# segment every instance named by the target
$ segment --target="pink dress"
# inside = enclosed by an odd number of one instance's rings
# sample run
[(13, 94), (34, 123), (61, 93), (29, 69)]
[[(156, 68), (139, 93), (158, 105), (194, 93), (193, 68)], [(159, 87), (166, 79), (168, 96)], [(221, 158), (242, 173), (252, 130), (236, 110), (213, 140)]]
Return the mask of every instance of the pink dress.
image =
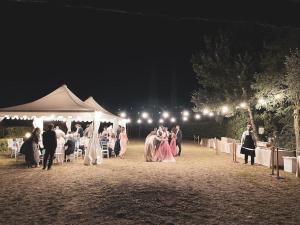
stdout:
[(154, 157), (156, 161), (167, 162), (175, 162), (175, 158), (173, 156), (171, 152), (170, 146), (169, 146), (166, 132), (163, 132), (162, 136), (162, 140), (160, 144), (159, 148), (156, 152), (155, 157)]
[(176, 134), (172, 132), (171, 134), (171, 138), (170, 147), (172, 155), (175, 156), (177, 154), (176, 149)]
[(121, 150), (120, 151), (119, 156), (122, 156), (120, 157), (124, 156), (125, 153), (127, 149), (127, 142), (128, 140), (126, 132), (121, 132), (119, 136), (120, 140), (120, 146)]

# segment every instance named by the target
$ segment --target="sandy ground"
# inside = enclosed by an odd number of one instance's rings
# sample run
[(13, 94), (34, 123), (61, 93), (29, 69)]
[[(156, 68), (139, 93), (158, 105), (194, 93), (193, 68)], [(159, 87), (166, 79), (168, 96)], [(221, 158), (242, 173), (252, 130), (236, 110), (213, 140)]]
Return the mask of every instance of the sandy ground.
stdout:
[(125, 159), (116, 158), (105, 160), (102, 165), (94, 166), (84, 166), (82, 160), (61, 165), (55, 165), (51, 171), (44, 171), (40, 168), (30, 169), (25, 169), (23, 165), (16, 165), (14, 161), (2, 156), (0, 160), (0, 224), (111, 224), (257, 224), (300, 224), (300, 180), (293, 174), (281, 172), (282, 180), (277, 180), (271, 176), (268, 168), (261, 166), (242, 165), (242, 161), (236, 164), (232, 163), (230, 155), (222, 154), (216, 155), (213, 150), (202, 148), (192, 143), (184, 143), (183, 148), (183, 153), (176, 163), (147, 163), (143, 161), (143, 142), (133, 141), (130, 145)]

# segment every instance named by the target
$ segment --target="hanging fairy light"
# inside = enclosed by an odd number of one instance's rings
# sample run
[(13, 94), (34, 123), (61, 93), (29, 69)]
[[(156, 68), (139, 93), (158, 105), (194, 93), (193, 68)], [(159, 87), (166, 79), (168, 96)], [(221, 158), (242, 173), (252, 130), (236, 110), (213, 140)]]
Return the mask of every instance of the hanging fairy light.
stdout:
[(182, 114), (183, 114), (184, 117), (188, 117), (189, 115), (189, 111), (185, 110), (184, 110)]
[(169, 120), (173, 123), (177, 122), (176, 121), (176, 118), (173, 117)]
[(247, 104), (245, 102), (241, 102), (243, 103), (240, 103), (240, 107), (242, 108), (246, 108)]
[(203, 115), (205, 115), (209, 114), (209, 111), (206, 107), (203, 111)]
[(165, 119), (169, 117), (169, 113), (167, 112), (163, 112), (162, 116), (164, 117), (162, 118), (166, 118)]
[(124, 118), (127, 116), (125, 112), (121, 112), (120, 115), (123, 119)]
[(159, 119), (159, 123), (164, 123), (164, 120), (163, 119)]
[(25, 138), (30, 138), (31, 134), (32, 133), (27, 132), (25, 135)]
[(200, 114), (196, 114), (195, 117), (196, 120), (199, 120), (201, 118)]
[(184, 122), (188, 121), (188, 119), (185, 115), (182, 119)]
[(152, 119), (148, 119), (147, 123), (148, 121), (148, 124), (152, 124), (153, 120)]
[(229, 111), (228, 106), (223, 106), (222, 109), (222, 113), (225, 114)]
[(141, 118), (140, 120), (139, 118), (137, 121), (138, 124), (141, 124), (142, 122)]
[(150, 115), (146, 112), (143, 112), (142, 114), (142, 118), (147, 119), (149, 116)]
[(213, 117), (214, 115), (213, 111), (212, 113), (211, 111), (208, 115), (210, 116), (208, 117)]
[(128, 123), (131, 123), (131, 119), (129, 118), (128, 117), (126, 122)]

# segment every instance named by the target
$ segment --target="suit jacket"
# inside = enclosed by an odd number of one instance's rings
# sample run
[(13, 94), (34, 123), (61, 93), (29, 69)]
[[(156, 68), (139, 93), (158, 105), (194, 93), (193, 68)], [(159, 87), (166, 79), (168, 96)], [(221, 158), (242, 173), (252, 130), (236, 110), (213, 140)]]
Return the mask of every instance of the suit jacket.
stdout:
[(57, 141), (56, 132), (52, 130), (47, 130), (49, 131), (44, 132), (42, 136), (43, 136), (43, 144), (47, 151), (48, 150), (55, 150), (57, 147)]
[(181, 143), (182, 141), (182, 131), (180, 130), (179, 129), (176, 135), (176, 141), (177, 143)]

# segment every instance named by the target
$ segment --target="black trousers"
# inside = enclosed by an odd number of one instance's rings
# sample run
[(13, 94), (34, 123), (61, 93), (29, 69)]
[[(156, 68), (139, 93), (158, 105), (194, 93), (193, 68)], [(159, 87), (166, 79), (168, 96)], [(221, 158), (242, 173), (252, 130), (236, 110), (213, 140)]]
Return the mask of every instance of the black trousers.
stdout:
[(54, 153), (55, 155), (55, 149), (47, 149), (46, 148), (44, 157), (43, 162), (43, 167), (46, 168), (47, 166), (47, 162), (49, 159), (48, 165), (48, 169), (50, 169), (53, 163)]
[(178, 147), (179, 148), (178, 155), (179, 157), (181, 154), (181, 142), (176, 142), (176, 144)]
[(246, 151), (245, 156), (245, 163), (248, 163), (248, 156), (250, 155), (251, 157), (251, 165), (254, 165), (254, 155), (253, 154), (248, 154)]

